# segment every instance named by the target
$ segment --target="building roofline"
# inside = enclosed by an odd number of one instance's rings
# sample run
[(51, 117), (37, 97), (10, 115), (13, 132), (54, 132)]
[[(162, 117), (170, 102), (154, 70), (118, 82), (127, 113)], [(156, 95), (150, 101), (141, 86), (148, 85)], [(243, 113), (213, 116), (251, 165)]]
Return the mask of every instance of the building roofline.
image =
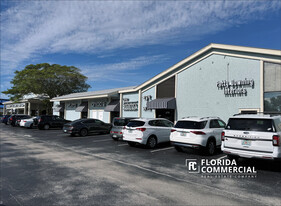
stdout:
[(270, 55), (275, 56), (279, 56), (281, 59), (281, 50), (267, 49), (241, 46), (229, 45), (212, 43), (207, 46), (203, 48), (192, 54), (186, 58), (175, 64), (164, 71), (146, 81), (133, 89), (120, 91), (119, 93), (124, 93), (135, 92), (152, 83), (158, 79), (170, 73), (174, 70), (183, 65), (210, 51), (215, 49), (220, 50), (231, 51), (236, 52), (234, 51), (241, 52), (250, 53), (259, 55), (260, 54)]
[(115, 89), (101, 90), (86, 92), (78, 93), (74, 93), (66, 95), (60, 96), (61, 97), (56, 97), (50, 100), (51, 102), (60, 101), (67, 101), (83, 99), (89, 99), (104, 98), (109, 97), (113, 95), (118, 94), (120, 91), (125, 90), (131, 89), (135, 87), (136, 86), (133, 86), (129, 87), (117, 88)]

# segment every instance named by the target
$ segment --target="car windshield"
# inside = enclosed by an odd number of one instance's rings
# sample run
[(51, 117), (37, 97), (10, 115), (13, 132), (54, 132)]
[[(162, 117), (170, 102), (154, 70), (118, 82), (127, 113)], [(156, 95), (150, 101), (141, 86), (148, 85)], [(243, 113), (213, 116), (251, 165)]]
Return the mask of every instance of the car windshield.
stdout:
[(126, 125), (129, 127), (139, 127), (144, 125), (146, 123), (142, 121), (128, 121), (130, 122)]
[(248, 119), (244, 118), (238, 119), (240, 118), (230, 118), (228, 123), (226, 127), (226, 129), (235, 130), (239, 130), (254, 131), (269, 132), (273, 132), (274, 130), (273, 124), (271, 119), (254, 119), (250, 118)]
[(116, 118), (115, 120), (114, 118), (113, 125), (116, 126), (126, 126), (128, 124), (129, 120), (130, 119), (124, 119)]
[(206, 125), (207, 121), (199, 121), (201, 122), (193, 121), (178, 121), (175, 126), (175, 128), (190, 129), (204, 129)]

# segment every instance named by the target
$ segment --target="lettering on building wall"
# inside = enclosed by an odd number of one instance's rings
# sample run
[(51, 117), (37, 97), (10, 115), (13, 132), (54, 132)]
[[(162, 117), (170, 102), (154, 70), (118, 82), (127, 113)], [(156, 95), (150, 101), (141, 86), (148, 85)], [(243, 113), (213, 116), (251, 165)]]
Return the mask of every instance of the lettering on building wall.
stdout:
[(79, 105), (74, 103), (73, 103), (69, 103), (67, 107), (70, 108), (75, 108)]
[[(143, 97), (146, 102), (146, 106), (147, 104), (147, 103), (151, 101), (152, 100), (152, 96), (150, 95), (145, 96)], [(147, 106), (142, 108), (145, 110), (143, 111), (152, 111), (152, 109), (148, 109)]]
[(92, 107), (106, 107), (107, 103), (106, 101), (101, 101), (97, 102), (93, 102), (92, 105), (91, 103)]
[(253, 79), (249, 79), (245, 78), (245, 80), (238, 80), (226, 81), (228, 80), (218, 81), (217, 84), (217, 88), (224, 91), (225, 96), (247, 96), (247, 89), (250, 88), (254, 89), (254, 81)]
[(123, 101), (124, 102), (123, 105), (123, 110), (126, 111), (138, 111), (138, 101), (132, 102), (130, 102), (128, 98), (124, 98)]
[(25, 103), (18, 103), (14, 104), (6, 105), (6, 109), (17, 108), (24, 108), (25, 107)]

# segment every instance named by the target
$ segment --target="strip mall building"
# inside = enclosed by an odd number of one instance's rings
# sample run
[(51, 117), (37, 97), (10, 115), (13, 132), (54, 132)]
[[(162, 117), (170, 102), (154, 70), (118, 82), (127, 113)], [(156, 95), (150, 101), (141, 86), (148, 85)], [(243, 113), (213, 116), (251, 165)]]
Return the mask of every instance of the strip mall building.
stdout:
[[(217, 116), (226, 121), (232, 114), (243, 113), (272, 112), (281, 113), (281, 50), (275, 50), (216, 44), (211, 44), (202, 49), (140, 85), (135, 87), (124, 88), (114, 90), (119, 92), (115, 95), (114, 100), (120, 104), (118, 115), (124, 117), (142, 117), (147, 118), (162, 117), (175, 121), (183, 117), (190, 116)], [(76, 109), (84, 102), (91, 102), (86, 93), (80, 93), (75, 101), (74, 107), (64, 107), (63, 114), (66, 119), (74, 120), (83, 117), (87, 117), (98, 118), (109, 123), (112, 119), (111, 116), (106, 117), (98, 114), (95, 110), (87, 110), (87, 115), (82, 116), (81, 111)], [(67, 96), (54, 98), (52, 101), (59, 106), (73, 100)], [(113, 103), (108, 98), (102, 109)], [(68, 113), (75, 110), (78, 114), (69, 116)], [(101, 91), (100, 95), (106, 95), (106, 92)]]

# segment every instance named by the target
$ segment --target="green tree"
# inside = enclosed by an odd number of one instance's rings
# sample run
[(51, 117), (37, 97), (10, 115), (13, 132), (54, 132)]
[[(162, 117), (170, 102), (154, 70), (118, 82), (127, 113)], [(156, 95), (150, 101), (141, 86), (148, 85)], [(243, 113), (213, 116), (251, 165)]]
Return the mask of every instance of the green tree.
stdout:
[[(42, 94), (46, 95), (51, 99), (55, 97), (78, 92), (83, 92), (87, 91), (90, 86), (86, 83), (87, 77), (81, 74), (81, 70), (73, 66), (63, 66), (56, 64), (51, 65), (47, 63), (43, 63), (41, 64), (32, 65), (28, 65), (21, 71), (15, 71), (15, 75), (11, 82), (12, 88), (2, 92), (2, 93), (6, 94), (14, 101), (20, 100), (23, 96), (31, 93), (36, 94)], [(50, 110), (50, 103), (47, 99), (46, 104)]]

